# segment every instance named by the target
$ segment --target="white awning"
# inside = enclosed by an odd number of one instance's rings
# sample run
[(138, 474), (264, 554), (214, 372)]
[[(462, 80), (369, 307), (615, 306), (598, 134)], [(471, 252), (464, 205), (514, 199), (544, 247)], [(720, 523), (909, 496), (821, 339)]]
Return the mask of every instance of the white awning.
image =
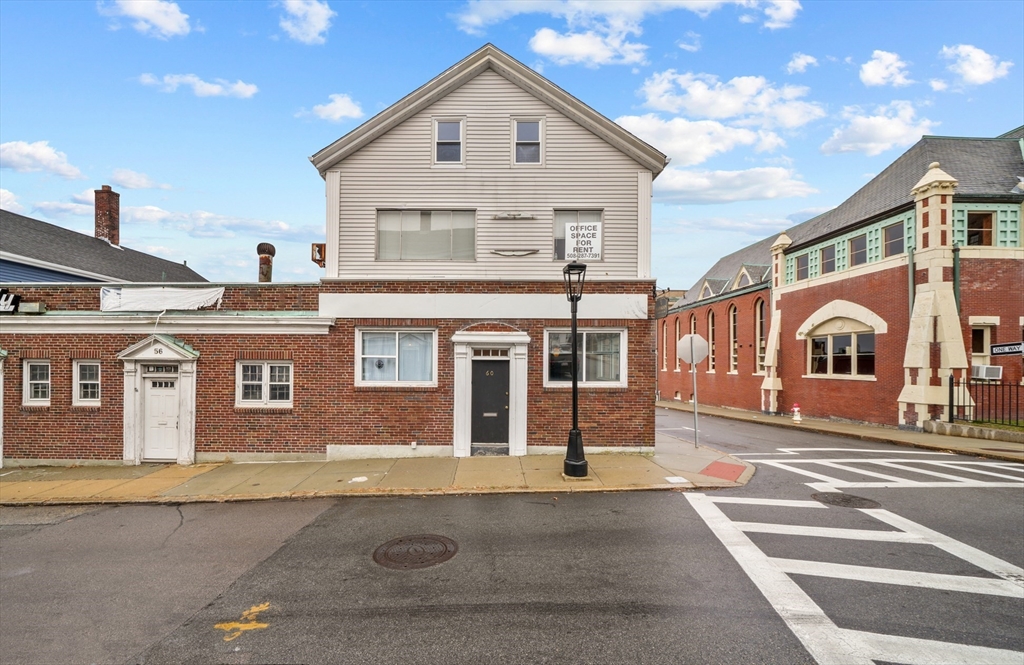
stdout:
[(157, 312), (175, 310), (194, 310), (215, 305), (219, 308), (225, 289), (221, 287), (213, 288), (191, 288), (157, 287), (125, 288), (105, 287), (100, 290), (100, 311), (111, 312)]

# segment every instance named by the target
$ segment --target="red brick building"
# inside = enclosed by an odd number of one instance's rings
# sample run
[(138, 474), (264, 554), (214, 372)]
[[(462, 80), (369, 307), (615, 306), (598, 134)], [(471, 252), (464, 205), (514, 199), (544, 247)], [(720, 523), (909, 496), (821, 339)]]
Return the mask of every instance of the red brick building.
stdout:
[[(650, 184), (666, 164), (665, 156), (489, 44), (310, 158), (326, 184), (327, 218), (326, 275), (318, 284), (4, 284), (20, 301), (22, 310), (0, 319), (2, 455), (22, 462), (63, 460), (164, 461), (323, 459), (346, 457), (497, 454), (564, 451), (571, 420), (570, 312), (561, 268), (576, 259), (589, 265), (579, 312), (580, 428), (587, 448), (654, 447), (654, 281), (650, 274)], [(273, 249), (261, 244), (261, 275), (270, 272)]]
[(992, 356), (991, 345), (1021, 341), (1024, 324), (1024, 247), (1021, 240), (1024, 164), (1024, 127), (995, 139), (925, 137), (839, 207), (719, 260), (658, 323), (658, 388), (661, 399), (692, 399), (690, 366), (676, 360), (675, 339), (694, 331), (710, 342), (711, 355), (696, 367), (698, 398), (700, 403), (786, 414), (798, 403), (804, 415), (921, 428), (923, 420), (948, 416), (948, 378), (998, 377), (1002, 383), (1022, 384), (1021, 356)]

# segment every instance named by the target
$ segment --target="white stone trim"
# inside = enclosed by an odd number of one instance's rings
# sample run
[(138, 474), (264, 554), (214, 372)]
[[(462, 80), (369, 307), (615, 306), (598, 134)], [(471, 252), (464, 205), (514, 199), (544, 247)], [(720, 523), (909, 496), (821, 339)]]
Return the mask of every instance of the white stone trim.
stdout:
[(174, 335), (183, 334), (302, 335), (327, 335), (334, 319), (309, 316), (246, 316), (244, 312), (236, 315), (159, 315), (155, 313), (135, 315), (115, 314), (20, 316), (3, 317), (4, 332), (26, 334), (110, 334), (114, 333), (147, 334), (157, 332)]
[[(792, 292), (841, 281), (860, 276), (907, 265), (908, 257), (905, 252), (887, 258), (828, 273), (811, 278), (795, 281), (789, 284), (785, 284), (785, 259), (781, 262), (779, 276), (780, 286), (775, 290), (780, 294)], [(915, 250), (915, 263), (920, 270), (919, 252)]]
[(969, 316), (969, 325), (974, 326), (996, 326), (1000, 325), (1000, 316)]
[[(384, 293), (331, 294), (322, 292), (319, 296), (320, 320), (358, 318), (451, 319), (493, 320), (498, 319), (569, 319), (570, 308), (565, 294), (410, 293), (406, 294)], [(648, 320), (647, 294), (585, 294), (578, 305), (578, 317), (585, 319), (617, 319)]]
[(509, 348), (509, 410), (509, 456), (522, 456), (527, 454), (527, 419), (528, 371), (527, 354), (530, 338), (525, 332), (457, 332), (451, 338), (454, 348), (454, 394), (453, 453), (455, 457), (467, 457), (471, 455), (472, 389), (472, 351), (474, 347), (489, 348)]
[(196, 389), (196, 362), (198, 354), (191, 355), (179, 347), (166, 343), (154, 334), (117, 355), (124, 363), (123, 438), (123, 460), (125, 465), (137, 465), (142, 463), (145, 437), (145, 388), (142, 367), (146, 362), (174, 363), (178, 365), (178, 393), (179, 407), (177, 464), (188, 465), (195, 462)]
[(887, 330), (887, 323), (875, 313), (862, 305), (843, 300), (833, 300), (820, 308), (808, 317), (797, 330), (796, 340), (804, 340), (809, 332), (822, 323), (835, 318), (842, 317), (862, 322), (872, 328), (876, 334), (885, 334)]

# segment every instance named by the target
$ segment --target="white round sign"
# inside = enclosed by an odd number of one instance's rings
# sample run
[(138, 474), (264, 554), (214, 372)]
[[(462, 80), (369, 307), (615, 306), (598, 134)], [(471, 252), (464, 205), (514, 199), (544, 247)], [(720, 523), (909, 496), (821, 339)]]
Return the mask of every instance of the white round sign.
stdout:
[(677, 356), (685, 362), (689, 364), (699, 363), (708, 357), (709, 351), (709, 346), (707, 341), (698, 334), (687, 334), (677, 341), (676, 350)]

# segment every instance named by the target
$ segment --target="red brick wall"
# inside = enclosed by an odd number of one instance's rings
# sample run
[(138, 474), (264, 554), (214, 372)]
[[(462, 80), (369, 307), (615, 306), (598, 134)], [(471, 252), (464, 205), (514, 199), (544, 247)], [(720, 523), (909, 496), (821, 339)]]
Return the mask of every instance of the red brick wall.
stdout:
[[(1018, 342), (1022, 340), (1020, 317), (1024, 315), (1024, 261), (1009, 259), (992, 260), (974, 259), (961, 259), (961, 323), (969, 362), (971, 357), (971, 330), (969, 316), (998, 316), (1001, 322), (992, 329), (991, 344)], [(1003, 366), (1003, 382), (1020, 383), (1022, 376), (1022, 358), (1018, 356), (991, 357), (990, 363)]]
[[(658, 387), (662, 399), (672, 400), (678, 392), (683, 402), (692, 399), (692, 382), (689, 365), (681, 361), (679, 373), (675, 371), (675, 322), (680, 319), (680, 335), (690, 333), (690, 316), (696, 315), (698, 332), (705, 340), (709, 340), (708, 311), (715, 311), (716, 364), (714, 372), (708, 373), (708, 360), (697, 364), (698, 403), (716, 406), (726, 406), (751, 410), (760, 410), (760, 387), (764, 378), (763, 374), (757, 374), (756, 304), (758, 300), (765, 300), (765, 334), (770, 324), (770, 297), (767, 288), (733, 298), (672, 313), (665, 319), (657, 321), (658, 347)], [(729, 325), (729, 309), (733, 304), (737, 309), (737, 340), (739, 344), (737, 373), (730, 373)], [(667, 322), (668, 344), (662, 346), (662, 321)], [(661, 355), (663, 348), (667, 354), (667, 364), (663, 365)]]
[[(328, 335), (240, 335), (176, 334), (197, 351), (196, 453), (323, 453), (327, 444), (393, 444), (451, 445), (453, 437), (453, 345), (449, 340), (455, 332), (479, 323), (466, 320), (338, 320)], [(1, 334), (0, 345), (10, 354), (4, 364), (4, 456), (14, 458), (121, 459), (123, 455), (123, 363), (115, 355), (148, 335), (51, 335)], [(628, 388), (580, 389), (580, 426), (586, 446), (654, 445), (654, 320), (579, 320), (580, 327), (614, 327), (627, 329)], [(438, 328), (437, 388), (355, 387), (355, 327), (380, 325)], [(544, 328), (569, 326), (569, 318), (554, 320), (505, 320), (484, 325), (526, 331), (531, 338), (528, 360), (528, 445), (565, 445), (571, 423), (571, 390), (544, 387)], [(240, 356), (291, 360), (295, 369), (292, 410), (235, 408), (235, 364)], [(271, 300), (270, 309), (287, 309), (289, 298), (315, 306), (318, 285), (273, 287), (229, 286), (224, 299), (237, 309)], [(51, 362), (51, 407), (28, 410), (21, 407), (23, 357), (48, 357)], [(73, 358), (101, 358), (102, 407), (90, 409), (71, 407)], [(33, 287), (27, 300), (63, 304), (62, 308), (95, 309), (98, 302), (95, 287)], [(652, 283), (587, 284), (587, 292), (648, 293), (648, 311), (653, 313)], [(559, 283), (490, 283), (479, 291), (526, 292), (562, 292)], [(395, 283), (355, 282), (352, 290), (395, 288)], [(429, 288), (448, 291), (449, 283), (433, 282)], [(324, 289), (343, 293), (342, 284), (331, 283)], [(404, 290), (423, 288), (423, 283), (401, 284)]]
[[(899, 424), (897, 399), (904, 385), (903, 363), (909, 326), (908, 279), (906, 265), (783, 294), (780, 301), (781, 320), (780, 369), (783, 386), (779, 399), (779, 410), (788, 411), (798, 402), (804, 415), (822, 418), (832, 417), (893, 425)], [(822, 306), (837, 299), (856, 303), (872, 311), (887, 323), (887, 334), (876, 334), (875, 381), (861, 381), (837, 379), (803, 379), (807, 366), (807, 342), (796, 338), (796, 332), (806, 319)]]

